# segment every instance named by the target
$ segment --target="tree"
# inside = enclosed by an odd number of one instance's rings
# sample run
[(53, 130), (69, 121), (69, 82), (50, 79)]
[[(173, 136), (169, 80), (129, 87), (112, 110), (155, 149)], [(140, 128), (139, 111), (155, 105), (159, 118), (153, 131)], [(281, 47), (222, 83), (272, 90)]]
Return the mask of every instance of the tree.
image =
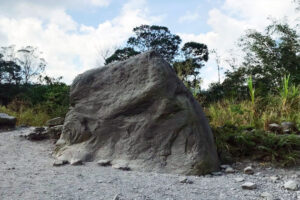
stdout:
[(129, 57), (145, 51), (153, 50), (157, 51), (161, 55), (162, 55), (164, 59), (170, 63), (172, 62), (174, 58), (178, 53), (179, 47), (181, 40), (179, 36), (171, 33), (167, 27), (154, 25), (151, 26), (147, 25), (143, 25), (134, 28), (133, 31), (135, 34), (135, 36), (129, 38), (127, 42), (127, 47), (122, 49), (118, 49), (112, 56), (107, 59), (105, 63), (107, 64), (111, 62), (118, 61), (129, 58)]
[(194, 42), (189, 42), (184, 44), (183, 48), (181, 50), (185, 60), (181, 61), (175, 62), (173, 66), (175, 71), (180, 79), (185, 83), (187, 87), (191, 88), (195, 92), (196, 92), (201, 89), (200, 88), (201, 78), (199, 77), (200, 71), (200, 69), (204, 66), (204, 62), (207, 62), (209, 54), (207, 46), (205, 44)]
[[(290, 74), (290, 81), (299, 86), (300, 82), (300, 42), (299, 34), (292, 28), (288, 24), (284, 23), (273, 22), (272, 24), (266, 27), (264, 32), (259, 32), (255, 30), (248, 30), (239, 42), (239, 45), (242, 49), (245, 55), (241, 64), (237, 66), (234, 58), (233, 57), (230, 63), (232, 70), (225, 72), (225, 79), (221, 85), (223, 91), (222, 94), (226, 97), (244, 98), (248, 95), (246, 84), (247, 78), (251, 76), (253, 79), (253, 84), (256, 89), (257, 95), (264, 95), (268, 93), (276, 93), (279, 86), (281, 85), (283, 76)], [(219, 91), (220, 86), (216, 87), (209, 88), (210, 94), (216, 94), (216, 89)]]
[(21, 80), (21, 76), (20, 72), (21, 70), (20, 66), (15, 63), (16, 62), (11, 61), (7, 61), (3, 60), (4, 55), (0, 54), (0, 84), (4, 84), (4, 83), (8, 84), (12, 84), (13, 82), (16, 84), (18, 84)]
[(115, 51), (115, 53), (105, 60), (105, 65), (118, 61), (122, 61), (127, 59), (132, 56), (139, 54), (140, 53), (134, 50), (135, 49), (128, 47), (124, 47), (126, 48), (119, 49)]
[(40, 57), (41, 54), (36, 47), (28, 46), (27, 46), (17, 51), (17, 54), (16, 63), (22, 67), (21, 71), (23, 78), (24, 83), (27, 84), (35, 78), (37, 78), (45, 69), (46, 63), (45, 59)]
[(248, 31), (246, 35), (241, 39), (240, 44), (243, 49), (246, 53), (243, 64), (246, 69), (247, 76), (252, 76), (258, 85), (255, 86), (263, 93), (264, 93), (274, 88), (278, 87), (281, 83), (283, 75), (291, 74), (291, 81), (296, 84), (300, 84), (300, 43), (299, 36), (296, 31), (291, 28), (288, 24), (284, 23), (274, 22), (266, 28), (264, 33), (253, 30)]

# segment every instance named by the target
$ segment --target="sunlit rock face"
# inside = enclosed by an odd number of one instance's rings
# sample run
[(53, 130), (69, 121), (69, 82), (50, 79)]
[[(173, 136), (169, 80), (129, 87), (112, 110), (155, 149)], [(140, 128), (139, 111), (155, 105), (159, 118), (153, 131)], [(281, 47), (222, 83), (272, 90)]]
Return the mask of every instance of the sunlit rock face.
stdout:
[(90, 70), (77, 76), (71, 87), (71, 107), (66, 117), (62, 135), (57, 143), (58, 147), (56, 154), (57, 158), (63, 160), (78, 160), (86, 161), (109, 160), (112, 165), (125, 165), (132, 170), (184, 174), (203, 174), (217, 170), (219, 166), (218, 159), (211, 130), (207, 120), (199, 104), (185, 86), (177, 77), (170, 65), (156, 53), (152, 51), (131, 58), (125, 61)]

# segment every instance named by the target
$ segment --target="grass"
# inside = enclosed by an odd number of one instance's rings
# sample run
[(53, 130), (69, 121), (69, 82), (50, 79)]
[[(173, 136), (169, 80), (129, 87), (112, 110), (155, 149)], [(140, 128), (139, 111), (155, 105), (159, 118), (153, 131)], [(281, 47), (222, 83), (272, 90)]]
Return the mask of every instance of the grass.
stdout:
[(15, 102), (14, 102), (6, 107), (4, 106), (0, 106), (0, 112), (6, 113), (17, 118), (17, 125), (39, 126), (43, 126), (47, 120), (51, 118), (44, 110), (40, 105), (35, 106), (34, 108), (24, 104), (18, 104), (17, 106)]
[(289, 84), (289, 76), (284, 76), (282, 87), (278, 89), (278, 94), (268, 95), (264, 97), (254, 97), (255, 91), (252, 81), (252, 77), (248, 79), (249, 94), (250, 94), (249, 100), (238, 101), (231, 99), (225, 99), (216, 103), (211, 104), (204, 109), (210, 121), (210, 124), (214, 132), (216, 142), (219, 153), (224, 161), (237, 158), (248, 158), (272, 162), (284, 166), (293, 165), (299, 163), (300, 159), (300, 136), (295, 133), (283, 135), (279, 135), (268, 131), (268, 126), (270, 123), (293, 122), (299, 130), (300, 128), (300, 87)]
[(252, 129), (252, 130), (240, 127), (240, 128), (230, 125), (226, 125), (222, 127), (213, 128), (216, 144), (222, 162), (231, 162), (236, 160), (240, 160), (244, 158), (248, 158), (254, 160), (265, 162), (271, 162), (277, 165), (284, 166), (290, 166), (300, 164), (300, 137), (294, 134), (278, 135), (274, 133), (264, 132), (266, 131)]

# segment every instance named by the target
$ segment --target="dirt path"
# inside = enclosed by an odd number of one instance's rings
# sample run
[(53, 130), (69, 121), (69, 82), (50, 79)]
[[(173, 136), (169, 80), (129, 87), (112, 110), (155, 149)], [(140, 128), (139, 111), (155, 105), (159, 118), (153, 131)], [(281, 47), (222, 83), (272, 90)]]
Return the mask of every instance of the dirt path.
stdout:
[[(134, 172), (130, 171), (121, 171), (107, 167), (101, 167), (94, 163), (86, 163), (82, 166), (72, 166), (68, 165), (60, 167), (53, 167), (52, 164), (54, 160), (50, 155), (54, 146), (52, 141), (33, 142), (23, 139), (19, 135), (23, 132), (30, 130), (28, 129), (16, 130), (18, 131), (4, 132), (0, 133), (0, 199), (4, 200), (8, 199), (12, 200), (61, 199), (67, 200), (92, 199), (103, 199), (107, 200), (118, 199), (139, 199), (144, 200), (149, 199), (159, 199), (163, 200), (172, 199), (214, 200), (221, 199), (232, 200), (255, 199), (263, 199), (260, 195), (264, 192), (270, 193), (275, 199), (290, 200), (295, 200), (300, 199), (300, 191), (288, 191), (283, 188), (284, 181), (290, 179), (299, 180), (299, 168), (291, 170), (273, 169), (261, 169), (254, 175), (245, 175), (241, 173), (229, 174), (218, 176), (214, 176), (208, 175), (199, 177), (191, 176), (186, 178), (194, 182), (191, 184), (184, 184), (179, 181), (180, 176), (176, 175)], [(257, 184), (257, 189), (251, 190), (245, 190), (241, 188), (242, 182), (238, 182), (234, 179), (238, 177), (242, 177), (246, 180)], [(274, 175), (279, 175), (282, 177), (275, 183), (269, 178)]]

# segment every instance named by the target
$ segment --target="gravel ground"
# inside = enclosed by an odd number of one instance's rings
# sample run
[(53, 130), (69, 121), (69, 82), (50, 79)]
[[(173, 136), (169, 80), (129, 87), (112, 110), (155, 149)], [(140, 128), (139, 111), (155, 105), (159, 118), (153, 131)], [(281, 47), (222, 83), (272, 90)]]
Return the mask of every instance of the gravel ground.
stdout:
[[(122, 171), (108, 167), (100, 167), (94, 162), (86, 163), (81, 166), (74, 166), (68, 165), (57, 167), (52, 166), (54, 160), (51, 154), (54, 147), (53, 141), (50, 140), (38, 142), (32, 142), (19, 137), (19, 135), (29, 130), (28, 128), (14, 131), (0, 133), (0, 199), (3, 200), (9, 199), (13, 200), (60, 199), (68, 200), (91, 199), (103, 199), (107, 200), (120, 199), (139, 199), (144, 200), (149, 199), (171, 200), (175, 199), (186, 200), (210, 200), (225, 199), (227, 200), (262, 199), (261, 194), (268, 191), (273, 197), (273, 199), (290, 200), (296, 200), (300, 199), (300, 191), (289, 191), (283, 188), (284, 181), (291, 179), (299, 181), (300, 172), (298, 167), (286, 170), (270, 168), (254, 167), (255, 175), (249, 175), (243, 174), (240, 169), (245, 163), (233, 167), (239, 172), (231, 174), (224, 174), (220, 176), (207, 175), (199, 177), (193, 176), (188, 176), (187, 179), (194, 182), (191, 184), (180, 183), (179, 179), (185, 176), (165, 174), (135, 172), (131, 171)], [(242, 182), (237, 182), (234, 178), (243, 177), (247, 182), (249, 181), (257, 184), (257, 189), (251, 190), (246, 190), (241, 188)], [(275, 175), (279, 175), (280, 179), (274, 183), (269, 177)]]

